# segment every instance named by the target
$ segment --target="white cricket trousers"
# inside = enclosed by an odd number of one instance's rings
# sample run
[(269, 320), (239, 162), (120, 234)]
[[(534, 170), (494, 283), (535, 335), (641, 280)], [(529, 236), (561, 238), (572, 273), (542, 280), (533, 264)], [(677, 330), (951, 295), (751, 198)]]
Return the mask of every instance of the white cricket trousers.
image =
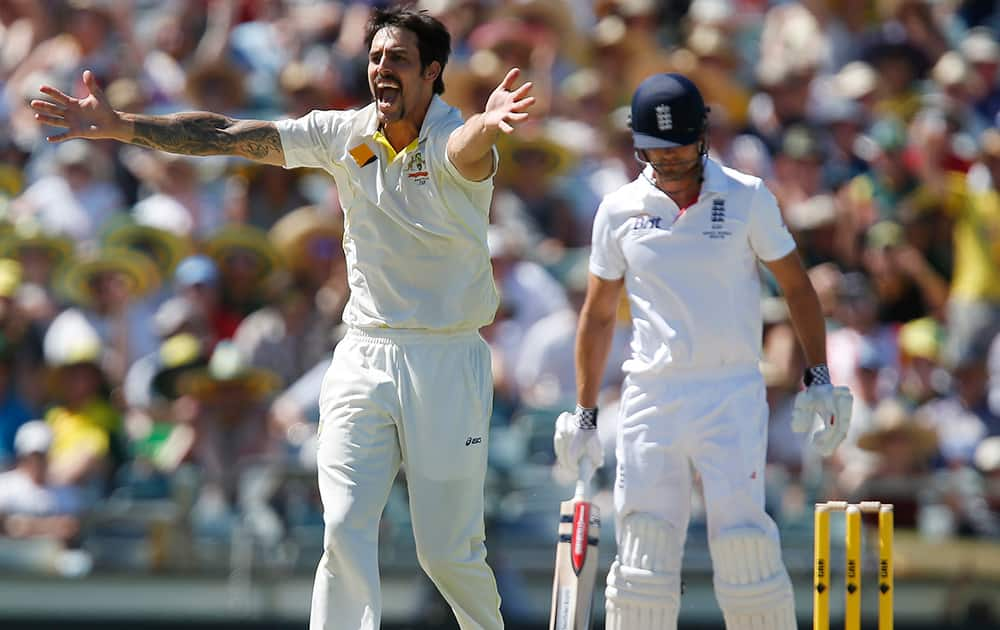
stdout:
[(487, 462), (487, 436), (492, 403), (492, 380), (489, 348), (477, 332), (441, 333), (379, 329), (352, 329), (337, 346), (321, 390), (318, 450), (318, 475), (325, 520), (324, 552), (316, 573), (311, 610), (310, 630), (378, 630), (382, 616), (378, 561), (379, 522), (400, 463), (404, 464), (418, 562), (448, 602), (463, 630), (502, 628), (499, 595), (493, 573), (486, 563), (484, 512), (484, 484)]
[(673, 370), (655, 375), (627, 376), (619, 409), (615, 502), (617, 523), (632, 512), (647, 513), (666, 521), (684, 538), (691, 517), (692, 467), (700, 475), (705, 503), (709, 541), (714, 540), (721, 531), (736, 527), (755, 527), (777, 542), (779, 529), (764, 509), (764, 476), (766, 460), (768, 416), (764, 382), (758, 367), (753, 365), (706, 370)]

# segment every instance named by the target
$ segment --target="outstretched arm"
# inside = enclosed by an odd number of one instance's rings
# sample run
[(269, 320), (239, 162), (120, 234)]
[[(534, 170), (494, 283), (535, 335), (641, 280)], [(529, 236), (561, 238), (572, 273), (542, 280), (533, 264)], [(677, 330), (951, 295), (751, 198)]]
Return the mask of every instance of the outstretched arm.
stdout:
[(448, 158), (461, 174), (469, 180), (480, 181), (489, 177), (493, 170), (492, 148), (500, 132), (507, 133), (513, 132), (512, 122), (521, 122), (527, 119), (529, 115), (526, 110), (534, 104), (535, 98), (528, 95), (532, 88), (532, 82), (525, 83), (516, 89), (512, 89), (520, 73), (519, 68), (512, 68), (491, 95), (483, 112), (472, 116), (450, 135), (447, 146)]
[(70, 96), (51, 86), (42, 86), (40, 91), (51, 100), (35, 99), (30, 102), (40, 123), (67, 129), (61, 134), (48, 137), (49, 142), (58, 142), (73, 138), (110, 139), (174, 153), (189, 155), (233, 155), (268, 164), (284, 166), (285, 160), (278, 131), (274, 123), (266, 121), (240, 120), (209, 112), (189, 112), (160, 116), (153, 116), (118, 112), (111, 107), (90, 70), (84, 72), (83, 78), (89, 92), (87, 97), (79, 99)]

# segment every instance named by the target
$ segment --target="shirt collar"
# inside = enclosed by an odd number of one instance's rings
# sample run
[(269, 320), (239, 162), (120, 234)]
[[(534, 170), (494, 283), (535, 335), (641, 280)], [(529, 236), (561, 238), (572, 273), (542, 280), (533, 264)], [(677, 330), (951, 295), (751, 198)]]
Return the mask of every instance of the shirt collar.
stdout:
[(728, 190), (728, 181), (721, 165), (710, 157), (705, 157), (704, 178), (702, 189), (702, 193), (714, 193), (725, 194)]
[[(708, 157), (705, 157), (703, 175), (704, 179), (699, 196), (699, 202), (705, 195), (712, 194), (725, 194), (728, 190), (728, 181), (720, 163)], [(647, 184), (652, 190), (664, 194), (656, 186), (653, 182), (653, 169), (651, 165), (647, 164), (644, 169), (644, 176), (639, 176), (645, 179)]]
[[(439, 95), (434, 94), (423, 121), (418, 136), (417, 141), (423, 141), (426, 137), (432, 125), (439, 119), (445, 116), (452, 108), (441, 99)], [(363, 134), (367, 137), (373, 138), (378, 128), (378, 121), (376, 107), (378, 106), (373, 102), (365, 108), (366, 121)]]

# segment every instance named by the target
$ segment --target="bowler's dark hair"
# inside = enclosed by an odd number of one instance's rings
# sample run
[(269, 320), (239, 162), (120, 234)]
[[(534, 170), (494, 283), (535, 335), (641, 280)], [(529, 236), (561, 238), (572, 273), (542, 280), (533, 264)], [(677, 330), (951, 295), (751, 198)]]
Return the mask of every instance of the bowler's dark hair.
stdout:
[(417, 11), (410, 8), (375, 9), (366, 27), (366, 44), (369, 49), (376, 33), (386, 27), (396, 27), (409, 30), (417, 36), (421, 67), (422, 71), (436, 60), (442, 68), (434, 82), (433, 90), (436, 95), (444, 92), (443, 71), (451, 51), (451, 41), (450, 34), (442, 23), (425, 11)]

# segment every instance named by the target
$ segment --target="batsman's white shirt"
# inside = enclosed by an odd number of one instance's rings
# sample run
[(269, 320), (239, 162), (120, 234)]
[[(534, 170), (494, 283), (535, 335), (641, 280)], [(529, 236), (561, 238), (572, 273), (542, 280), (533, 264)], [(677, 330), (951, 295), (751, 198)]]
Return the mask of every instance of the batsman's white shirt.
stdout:
[(786, 256), (796, 245), (783, 222), (775, 198), (759, 179), (725, 167), (706, 157), (704, 181), (699, 199), (684, 212), (652, 182), (651, 166), (635, 180), (605, 197), (594, 220), (590, 272), (609, 281), (624, 277), (633, 319), (632, 356), (623, 366), (626, 373), (659, 372), (666, 368), (716, 368), (756, 366), (760, 358), (762, 328), (757, 260), (770, 261)]
[(345, 215), (344, 245), (351, 295), (343, 317), (350, 330), (336, 348), (321, 389), (317, 465), (325, 519), (324, 554), (317, 569), (310, 622), (311, 630), (377, 630), (380, 626), (381, 602), (377, 557), (379, 521), (399, 466), (405, 465), (417, 559), (452, 608), (462, 628), (502, 629), (496, 582), (486, 562), (483, 495), (492, 389), (489, 349), (477, 330), (492, 321), (498, 302), (486, 240), (493, 179), (473, 183), (462, 176), (446, 156), (447, 138), (463, 123), (458, 111), (434, 96), (416, 141), (397, 153), (379, 133), (374, 104), (357, 111), (315, 111), (299, 119), (277, 122), (287, 167), (321, 167), (334, 176)]
[(376, 139), (378, 128), (375, 105), (348, 111), (313, 111), (300, 119), (277, 122), (287, 167), (320, 167), (334, 176), (345, 217), (344, 250), (347, 262), (350, 297), (343, 316), (347, 325), (364, 328), (381, 327), (447, 331), (451, 330), (474, 331), (492, 322), (499, 299), (492, 275), (486, 236), (493, 185), (492, 178), (472, 183), (461, 175), (446, 156), (448, 135), (462, 124), (460, 112), (434, 96), (416, 141), (394, 156), (391, 148)]

